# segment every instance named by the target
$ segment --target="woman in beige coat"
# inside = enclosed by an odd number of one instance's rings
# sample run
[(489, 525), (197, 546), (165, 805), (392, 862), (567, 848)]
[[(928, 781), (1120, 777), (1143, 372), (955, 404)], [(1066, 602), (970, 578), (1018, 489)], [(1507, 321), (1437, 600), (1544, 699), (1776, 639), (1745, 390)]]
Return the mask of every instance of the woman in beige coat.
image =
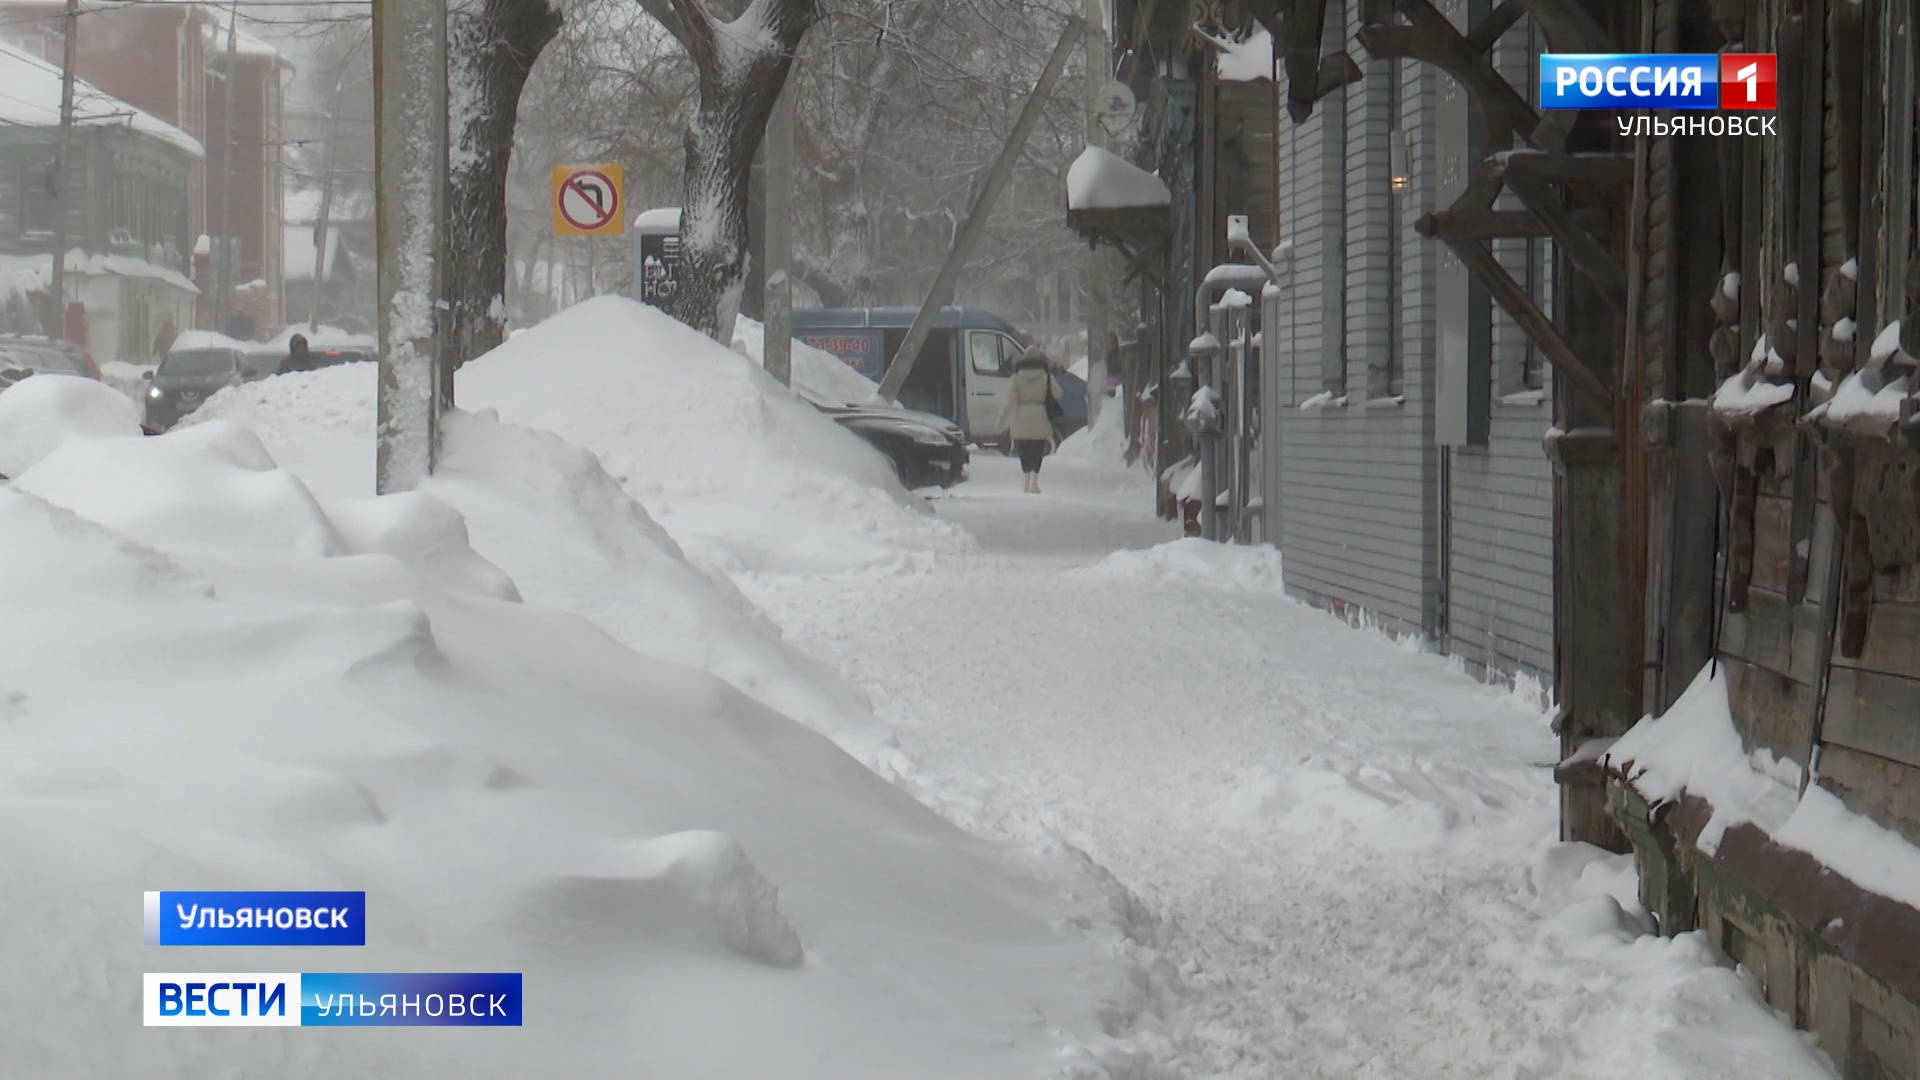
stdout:
[(1011, 379), (1009, 436), (1020, 459), (1027, 493), (1039, 494), (1039, 477), (1042, 461), (1054, 447), (1054, 426), (1046, 404), (1051, 400), (1057, 403), (1062, 399), (1059, 385), (1051, 374), (1051, 364), (1045, 353), (1037, 347), (1030, 348), (1016, 361)]

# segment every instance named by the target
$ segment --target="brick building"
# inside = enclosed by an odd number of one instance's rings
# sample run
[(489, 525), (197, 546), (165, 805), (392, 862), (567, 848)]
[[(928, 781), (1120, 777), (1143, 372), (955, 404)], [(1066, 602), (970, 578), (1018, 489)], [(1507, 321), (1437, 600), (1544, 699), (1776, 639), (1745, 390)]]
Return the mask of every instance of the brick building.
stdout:
[[(193, 277), (203, 293), (195, 321), (206, 328), (216, 324), (212, 233), (220, 228), (223, 207), (229, 209), (231, 234), (237, 251), (235, 304), (257, 328), (270, 329), (284, 322), (281, 195), (284, 91), (293, 67), (275, 48), (240, 30), (234, 61), (232, 163), (228, 169), (224, 152), (228, 25), (219, 7), (160, 0), (141, 4), (82, 5), (75, 74), (98, 89), (186, 132), (206, 147), (205, 159), (195, 162), (187, 187), (187, 215), (192, 238)], [(62, 54), (63, 4), (47, 0), (0, 0), (6, 23), (3, 43), (58, 64)], [(230, 192), (224, 179), (230, 170), (233, 178)]]

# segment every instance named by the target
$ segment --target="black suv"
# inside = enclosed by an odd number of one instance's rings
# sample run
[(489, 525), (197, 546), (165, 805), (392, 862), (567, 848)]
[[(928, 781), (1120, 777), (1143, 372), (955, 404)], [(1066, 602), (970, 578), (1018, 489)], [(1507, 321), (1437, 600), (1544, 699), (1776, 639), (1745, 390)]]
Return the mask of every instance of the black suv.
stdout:
[(209, 346), (171, 351), (156, 370), (145, 377), (151, 382), (145, 400), (146, 425), (157, 430), (166, 430), (197, 408), (208, 398), (223, 388), (257, 380), (272, 373), (274, 365), (235, 347)]

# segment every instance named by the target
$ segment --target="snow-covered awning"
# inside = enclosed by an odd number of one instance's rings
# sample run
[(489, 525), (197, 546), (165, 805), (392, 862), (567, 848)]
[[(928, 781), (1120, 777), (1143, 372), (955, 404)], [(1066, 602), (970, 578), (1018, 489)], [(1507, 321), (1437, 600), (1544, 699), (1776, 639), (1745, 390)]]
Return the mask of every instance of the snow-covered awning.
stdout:
[(1068, 226), (1094, 246), (1102, 242), (1117, 248), (1137, 265), (1141, 254), (1166, 244), (1170, 231), (1172, 194), (1162, 179), (1103, 149), (1089, 145), (1070, 167), (1067, 177), (1068, 196), (1066, 217)]
[(1099, 147), (1088, 146), (1068, 170), (1068, 210), (1126, 209), (1171, 206), (1172, 192), (1160, 178)]

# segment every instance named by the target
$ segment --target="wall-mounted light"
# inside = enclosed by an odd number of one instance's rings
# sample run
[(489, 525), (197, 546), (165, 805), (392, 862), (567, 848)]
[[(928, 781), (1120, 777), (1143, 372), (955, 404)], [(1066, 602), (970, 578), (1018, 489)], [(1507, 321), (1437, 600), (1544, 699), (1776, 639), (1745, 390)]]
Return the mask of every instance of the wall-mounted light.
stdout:
[(1404, 193), (1410, 189), (1410, 155), (1406, 132), (1401, 128), (1389, 132), (1389, 156), (1390, 188), (1395, 194)]

